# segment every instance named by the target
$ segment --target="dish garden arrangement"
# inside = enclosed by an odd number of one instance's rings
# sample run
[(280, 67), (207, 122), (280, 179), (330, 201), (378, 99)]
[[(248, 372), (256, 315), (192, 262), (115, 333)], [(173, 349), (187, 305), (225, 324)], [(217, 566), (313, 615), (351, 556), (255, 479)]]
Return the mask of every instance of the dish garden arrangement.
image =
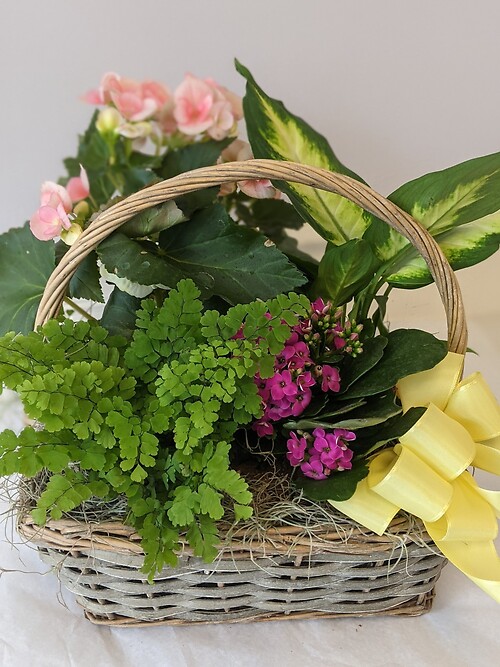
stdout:
[[(215, 81), (188, 75), (173, 93), (155, 81), (138, 82), (108, 73), (85, 100), (97, 107), (73, 157), (65, 159), (66, 176), (42, 185), (40, 206), (27, 224), (0, 236), (0, 383), (20, 394), (30, 424), (19, 433), (7, 430), (0, 434), (0, 475), (19, 486), (18, 527), (76, 595), (92, 621), (110, 623), (227, 621), (336, 614), (419, 613), (428, 609), (445, 556), (496, 599), (500, 598), (500, 563), (493, 544), (500, 505), (498, 494), (479, 488), (467, 469), (472, 465), (500, 475), (500, 413), (496, 401), (479, 373), (461, 381), (467, 337), (460, 293), (453, 270), (473, 265), (497, 251), (500, 238), (500, 153), (483, 157), (410, 181), (385, 200), (339, 161), (324, 137), (265, 93), (241, 64), (236, 66), (248, 83), (243, 101)], [(416, 289), (435, 280), (449, 321), (447, 343), (422, 330), (386, 328), (385, 309), (391, 289)], [(320, 262), (303, 252), (293, 234), (307, 223), (328, 243)]]

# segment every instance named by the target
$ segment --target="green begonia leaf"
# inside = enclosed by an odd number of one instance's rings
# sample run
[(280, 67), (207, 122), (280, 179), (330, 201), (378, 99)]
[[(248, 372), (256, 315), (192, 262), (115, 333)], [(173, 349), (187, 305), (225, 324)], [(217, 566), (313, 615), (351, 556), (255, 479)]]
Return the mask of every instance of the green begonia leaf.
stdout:
[(273, 297), (280, 293), (290, 291), (306, 282), (305, 278), (276, 247), (268, 244), (264, 236), (253, 230), (235, 224), (221, 205), (216, 205), (195, 213), (192, 219), (172, 231), (163, 232), (160, 237), (163, 258), (173, 272), (192, 278), (203, 292), (215, 294), (222, 297), (230, 303), (246, 303), (258, 298), (265, 299)]
[(135, 329), (136, 313), (141, 304), (141, 300), (115, 287), (112, 292), (105, 306), (100, 322), (101, 326), (107, 329), (111, 335), (118, 335), (130, 339)]
[(27, 333), (33, 329), (37, 309), (48, 279), (55, 268), (55, 251), (53, 241), (45, 242), (37, 240), (31, 232), (27, 222), (22, 228), (13, 229), (0, 236), (0, 336), (9, 331)]

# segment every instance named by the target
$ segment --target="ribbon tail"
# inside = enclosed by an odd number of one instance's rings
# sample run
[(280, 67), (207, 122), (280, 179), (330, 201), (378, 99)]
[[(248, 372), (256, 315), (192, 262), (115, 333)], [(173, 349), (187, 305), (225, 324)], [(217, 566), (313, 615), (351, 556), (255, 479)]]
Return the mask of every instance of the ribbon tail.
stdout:
[(498, 603), (500, 603), (500, 558), (497, 553), (493, 541), (477, 542), (456, 542), (436, 539), (439, 535), (435, 533), (431, 524), (425, 524), (428, 533), (442, 553), (447, 559)]

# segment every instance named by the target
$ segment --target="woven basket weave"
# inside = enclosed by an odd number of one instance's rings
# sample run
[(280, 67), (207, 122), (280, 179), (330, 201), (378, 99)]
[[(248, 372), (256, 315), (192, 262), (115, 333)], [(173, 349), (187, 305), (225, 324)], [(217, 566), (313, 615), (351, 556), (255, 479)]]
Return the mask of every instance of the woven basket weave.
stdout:
[[(429, 609), (432, 602), (434, 585), (445, 562), (419, 524), (398, 516), (382, 538), (352, 526), (347, 539), (345, 532), (328, 525), (312, 540), (300, 528), (277, 525), (250, 541), (233, 531), (225, 537), (223, 531), (220, 557), (211, 565), (192, 556), (187, 545), (176, 568), (165, 568), (150, 585), (140, 571), (143, 558), (138, 535), (130, 528), (117, 521), (91, 523), (69, 518), (50, 522), (43, 528), (36, 527), (28, 513), (19, 516), (19, 531), (38, 547), (41, 558), (56, 570), (63, 584), (74, 593), (91, 621), (110, 625), (171, 624), (210, 622), (228, 622), (332, 616), (388, 614), (417, 615)], [(439, 247), (428, 233), (406, 213), (365, 185), (346, 176), (299, 164), (265, 160), (251, 160), (198, 169), (148, 187), (119, 202), (100, 214), (67, 252), (48, 281), (36, 319), (36, 327), (59, 313), (68, 284), (78, 265), (98, 244), (139, 211), (197, 190), (239, 180), (266, 178), (300, 183), (342, 195), (389, 224), (407, 238), (424, 258), (435, 280), (447, 318), (449, 351), (464, 353), (467, 345), (467, 333), (460, 290), (454, 274)]]

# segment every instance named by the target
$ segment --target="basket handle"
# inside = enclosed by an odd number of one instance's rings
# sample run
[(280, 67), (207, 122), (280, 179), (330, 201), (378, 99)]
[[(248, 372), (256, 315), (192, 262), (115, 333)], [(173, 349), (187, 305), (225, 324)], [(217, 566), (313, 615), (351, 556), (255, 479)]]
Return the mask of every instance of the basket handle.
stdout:
[(181, 174), (138, 191), (99, 214), (64, 256), (48, 280), (37, 313), (35, 327), (40, 326), (59, 312), (68, 285), (80, 262), (108, 236), (140, 211), (195, 191), (229, 182), (252, 179), (271, 179), (295, 182), (331, 192), (343, 196), (384, 221), (407, 238), (424, 259), (435, 281), (446, 313), (448, 334), (448, 347), (451, 352), (465, 353), (467, 344), (467, 330), (461, 293), (455, 274), (437, 243), (427, 231), (408, 214), (364, 184), (347, 176), (322, 169), (296, 163), (262, 159), (234, 162), (201, 168)]

